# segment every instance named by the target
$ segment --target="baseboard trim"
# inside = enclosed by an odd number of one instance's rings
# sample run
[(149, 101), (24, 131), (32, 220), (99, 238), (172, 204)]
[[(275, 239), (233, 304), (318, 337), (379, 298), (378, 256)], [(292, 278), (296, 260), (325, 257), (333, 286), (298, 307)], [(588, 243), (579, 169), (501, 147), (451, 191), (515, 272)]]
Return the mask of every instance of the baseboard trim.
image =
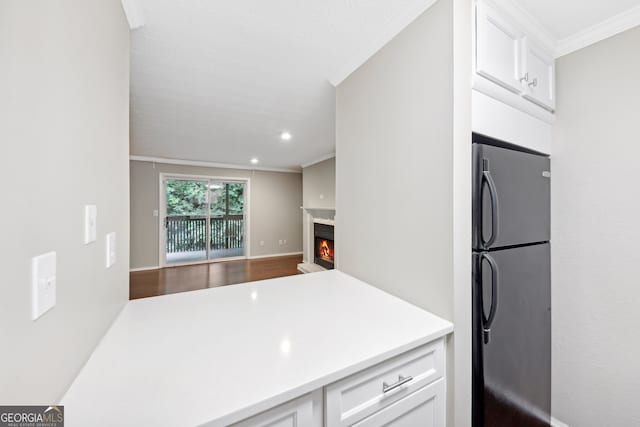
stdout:
[(245, 259), (249, 259), (251, 260), (256, 259), (271, 258), (289, 256), (302, 255), (303, 253), (301, 250), (300, 252), (282, 253), (262, 255), (257, 256), (241, 257), (237, 257), (225, 258), (214, 260), (192, 263), (184, 264), (168, 265), (164, 267), (156, 266), (152, 266), (137, 268), (130, 269), (130, 272), (138, 272), (156, 270), (163, 268), (172, 267), (176, 267), (194, 265), (204, 264), (208, 263), (230, 261), (235, 261)]
[(551, 417), (551, 426), (554, 427), (569, 427), (569, 425), (559, 420), (554, 417)]
[(146, 267), (136, 268), (130, 269), (130, 272), (137, 272), (155, 270), (160, 269), (160, 267), (158, 266), (148, 266), (150, 267)]
[(288, 256), (301, 255), (304, 253), (301, 251), (299, 252), (283, 253), (252, 256), (248, 257), (248, 259), (259, 259), (268, 258), (281, 257)]

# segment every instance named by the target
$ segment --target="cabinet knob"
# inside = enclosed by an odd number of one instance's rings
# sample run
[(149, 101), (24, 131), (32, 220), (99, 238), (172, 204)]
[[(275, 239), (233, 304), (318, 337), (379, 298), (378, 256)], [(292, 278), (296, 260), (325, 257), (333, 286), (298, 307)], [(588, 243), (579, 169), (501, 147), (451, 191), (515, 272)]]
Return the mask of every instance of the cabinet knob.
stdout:
[(538, 79), (536, 78), (534, 78), (533, 81), (528, 83), (528, 85), (531, 87), (535, 87), (533, 88), (537, 87), (538, 81)]

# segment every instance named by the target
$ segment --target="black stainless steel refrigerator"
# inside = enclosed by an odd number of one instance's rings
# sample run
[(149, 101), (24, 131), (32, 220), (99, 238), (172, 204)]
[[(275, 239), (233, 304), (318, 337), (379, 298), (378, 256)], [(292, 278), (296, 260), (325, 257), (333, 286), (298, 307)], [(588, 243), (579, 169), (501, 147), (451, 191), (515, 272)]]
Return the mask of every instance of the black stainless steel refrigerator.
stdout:
[(475, 134), (473, 138), (473, 174), (474, 178), (473, 217), (473, 427), (550, 426), (551, 386), (550, 238), (550, 162), (547, 156)]

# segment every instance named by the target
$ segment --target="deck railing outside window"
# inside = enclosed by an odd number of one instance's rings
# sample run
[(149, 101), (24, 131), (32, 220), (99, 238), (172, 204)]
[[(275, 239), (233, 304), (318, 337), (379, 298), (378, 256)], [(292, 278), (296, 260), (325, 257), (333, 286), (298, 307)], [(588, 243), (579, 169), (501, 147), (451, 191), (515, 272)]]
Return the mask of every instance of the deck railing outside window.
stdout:
[[(206, 216), (186, 216), (170, 216), (166, 218), (167, 235), (166, 248), (167, 253), (202, 251), (206, 250), (207, 229), (206, 224)], [(244, 224), (244, 215), (230, 215), (222, 217), (211, 217), (211, 227), (210, 250), (243, 248)]]

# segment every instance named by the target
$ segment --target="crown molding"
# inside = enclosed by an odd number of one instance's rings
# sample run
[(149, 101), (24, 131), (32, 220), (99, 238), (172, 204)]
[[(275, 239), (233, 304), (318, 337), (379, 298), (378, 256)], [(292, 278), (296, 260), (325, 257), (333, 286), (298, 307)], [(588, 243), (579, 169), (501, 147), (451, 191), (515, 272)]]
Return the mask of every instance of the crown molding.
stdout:
[(129, 157), (130, 161), (136, 161), (178, 165), (201, 167), (218, 168), (233, 169), (255, 171), (275, 172), (292, 173), (301, 173), (301, 170), (296, 168), (282, 168), (262, 167), (254, 166), (250, 167), (242, 165), (223, 163), (177, 159), (145, 156), (131, 155)]
[(555, 58), (561, 57), (640, 25), (640, 6), (637, 6), (594, 25), (565, 38), (559, 40), (550, 33), (543, 24), (517, 3), (509, 0), (484, 0), (489, 4), (503, 12), (518, 23), (528, 35), (543, 48), (552, 53)]
[(603, 40), (640, 25), (640, 5), (626, 11), (566, 38), (559, 41), (556, 50), (556, 58), (566, 55)]
[(421, 3), (393, 21), (389, 24), (383, 34), (372, 42), (356, 52), (354, 56), (345, 64), (341, 68), (330, 74), (329, 81), (332, 85), (337, 86), (361, 66), (418, 17), (436, 3), (438, 0), (425, 0)]
[(302, 168), (306, 168), (326, 160), (333, 158), (335, 158), (335, 152), (334, 152), (319, 157), (309, 162), (302, 164), (301, 165)]

